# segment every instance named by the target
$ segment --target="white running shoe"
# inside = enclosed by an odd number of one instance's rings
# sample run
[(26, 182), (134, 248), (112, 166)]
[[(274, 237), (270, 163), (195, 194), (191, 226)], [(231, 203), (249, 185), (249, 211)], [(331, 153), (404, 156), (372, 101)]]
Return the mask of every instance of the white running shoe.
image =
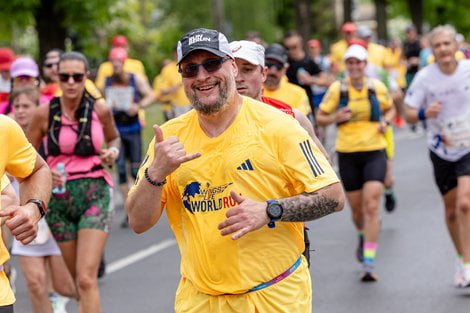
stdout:
[(454, 284), (455, 287), (460, 288), (463, 282), (464, 278), (464, 268), (463, 261), (459, 258), (458, 260), (457, 258), (455, 265)]
[(70, 298), (64, 297), (55, 292), (53, 292), (49, 294), (49, 298), (53, 309), (53, 313), (67, 313), (66, 308), (66, 304), (68, 303), (69, 299)]
[(462, 288), (470, 288), (470, 268), (468, 267), (463, 267), (463, 274), (462, 281), (459, 287)]

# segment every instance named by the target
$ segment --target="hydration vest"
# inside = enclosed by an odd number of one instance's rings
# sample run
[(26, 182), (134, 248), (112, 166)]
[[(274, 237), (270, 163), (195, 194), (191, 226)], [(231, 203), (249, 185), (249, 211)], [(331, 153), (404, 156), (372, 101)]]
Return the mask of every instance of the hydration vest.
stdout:
[[(92, 115), (94, 107), (94, 100), (84, 92), (79, 106), (75, 114), (80, 117), (78, 119), (79, 123), (77, 141), (75, 145), (73, 156), (74, 155), (85, 157), (94, 155), (98, 155), (93, 145), (91, 133)], [(49, 121), (47, 137), (47, 149), (46, 154), (56, 156), (63, 154), (60, 150), (59, 141), (59, 136), (62, 125), (61, 120), (61, 113), (60, 98), (56, 97), (51, 100), (49, 110)]]
[[(135, 116), (130, 116), (124, 111), (117, 110), (113, 109), (114, 118), (117, 124), (124, 125), (128, 125), (136, 123), (139, 123), (139, 118), (137, 113)], [(138, 91), (137, 85), (134, 74), (130, 73), (129, 76), (128, 86), (132, 87), (134, 90), (133, 102), (138, 103), (141, 97)], [(108, 87), (112, 87), (113, 83), (112, 76), (108, 76), (105, 80), (105, 89)]]
[[(370, 116), (369, 121), (379, 122), (382, 114), (379, 101), (378, 100), (373, 82), (373, 80), (368, 78), (367, 81), (367, 90), (368, 95), (367, 95), (370, 105)], [(349, 97), (348, 84), (344, 78), (340, 82), (340, 96), (338, 108), (342, 108), (347, 106), (349, 101)]]

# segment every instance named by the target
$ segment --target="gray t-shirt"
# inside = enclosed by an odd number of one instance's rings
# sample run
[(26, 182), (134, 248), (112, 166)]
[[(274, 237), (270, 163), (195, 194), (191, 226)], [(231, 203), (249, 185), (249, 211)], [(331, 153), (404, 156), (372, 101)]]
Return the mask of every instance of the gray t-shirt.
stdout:
[[(406, 105), (416, 109), (425, 108), (435, 101), (440, 101), (442, 105), (442, 110), (436, 118), (429, 118), (426, 120), (427, 124), (427, 136), (429, 149), (435, 153), (441, 158), (450, 161), (456, 161), (466, 154), (470, 152), (470, 60), (460, 60), (454, 74), (448, 75), (441, 72), (437, 64), (432, 64), (419, 71), (412, 82), (406, 94), (405, 101)], [(445, 136), (446, 144), (444, 144), (442, 140)]]

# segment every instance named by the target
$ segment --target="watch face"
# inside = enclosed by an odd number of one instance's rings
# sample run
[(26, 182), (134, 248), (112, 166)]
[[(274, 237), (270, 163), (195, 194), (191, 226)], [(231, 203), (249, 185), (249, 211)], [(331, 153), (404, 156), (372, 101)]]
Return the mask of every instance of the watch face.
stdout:
[(270, 203), (268, 207), (268, 211), (271, 218), (277, 219), (280, 218), (283, 212), (283, 210), (279, 203)]

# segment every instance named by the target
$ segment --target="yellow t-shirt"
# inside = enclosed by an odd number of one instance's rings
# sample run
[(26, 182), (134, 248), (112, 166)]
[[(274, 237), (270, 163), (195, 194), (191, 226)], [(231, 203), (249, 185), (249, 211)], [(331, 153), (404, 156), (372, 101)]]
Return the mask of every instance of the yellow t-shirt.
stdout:
[[(200, 127), (197, 112), (193, 110), (164, 124), (162, 130), (165, 138), (177, 136), (188, 153), (201, 152), (201, 157), (183, 164), (174, 172), (168, 176), (162, 192), (162, 205), (166, 211), (170, 225), (176, 237), (181, 255), (181, 274), (201, 292), (212, 295), (242, 293), (259, 284), (270, 280), (286, 270), (298, 259), (304, 249), (303, 234), (303, 223), (277, 222), (275, 228), (271, 229), (265, 226), (237, 240), (221, 235), (216, 226), (226, 219), (225, 213), (237, 204), (230, 196), (230, 189), (256, 201), (284, 198), (306, 192), (312, 192), (337, 182), (338, 178), (332, 168), (304, 129), (291, 117), (280, 111), (250, 98), (244, 97), (241, 109), (233, 122), (224, 133), (215, 138), (208, 138)], [(144, 175), (144, 171), (154, 159), (154, 139), (149, 146), (147, 157), (138, 173), (137, 184)]]
[[(103, 90), (105, 86), (105, 81), (106, 77), (113, 75), (113, 71), (112, 62), (106, 61), (99, 66), (97, 74), (95, 81), (96, 86), (101, 90)], [(136, 74), (140, 75), (147, 80), (147, 78), (143, 64), (140, 60), (129, 58), (127, 58), (124, 64), (123, 68), (124, 72)]]
[[(378, 122), (370, 121), (370, 103), (368, 97), (368, 86), (367, 79), (364, 79), (364, 87), (359, 91), (351, 87), (349, 83), (349, 78), (346, 78), (348, 85), (348, 93), (349, 99), (348, 106), (351, 110), (352, 114), (351, 120), (338, 126), (338, 132), (336, 142), (336, 150), (339, 152), (360, 152), (384, 149), (386, 145), (384, 134), (379, 132), (378, 127)], [(337, 110), (340, 99), (340, 90), (341, 82), (336, 80), (329, 88), (320, 106), (321, 110), (328, 114), (332, 113)], [(368, 78), (371, 79), (374, 87), (377, 99), (379, 102), (382, 110), (386, 110), (392, 106), (392, 100), (385, 85), (377, 79)]]
[(330, 51), (331, 57), (332, 62), (338, 65), (339, 67), (339, 71), (341, 72), (345, 70), (345, 65), (343, 59), (345, 53), (348, 47), (348, 43), (343, 39), (340, 40), (331, 45)]
[(406, 86), (405, 73), (406, 75), (406, 68), (405, 64), (402, 60), (403, 56), (402, 55), (402, 49), (397, 47), (394, 51), (390, 48), (386, 48), (385, 53), (384, 62), (384, 66), (388, 72), (394, 71), (393, 76), (396, 80), (400, 88), (405, 88)]
[[(18, 124), (7, 116), (0, 115), (0, 144), (2, 147), (2, 151), (0, 154), (0, 177), (3, 177), (6, 172), (16, 177), (24, 178), (30, 174), (34, 168), (36, 160), (36, 151), (26, 138), (25, 134)], [(12, 292), (7, 278), (3, 270), (0, 274), (0, 306), (10, 305), (16, 300)], [(0, 239), (0, 265), (4, 264), (9, 258), (8, 252), (2, 240)], [(1, 191), (5, 187), (2, 179), (1, 186)], [(1, 239), (1, 227), (0, 229), (0, 237)]]
[(386, 48), (382, 45), (371, 42), (370, 42), (367, 47), (368, 55), (368, 62), (381, 68), (385, 67), (384, 66), (385, 59), (384, 59)]
[(307, 94), (303, 88), (287, 81), (287, 77), (282, 77), (279, 88), (275, 90), (269, 90), (265, 87), (263, 91), (263, 96), (269, 97), (275, 99), (282, 101), (306, 115), (311, 114), (311, 109), (308, 98)]
[(181, 75), (178, 71), (178, 67), (175, 61), (172, 61), (163, 68), (160, 74), (154, 80), (153, 85), (154, 91), (157, 97), (161, 94), (161, 89), (165, 89), (174, 87), (179, 86), (178, 90), (174, 93), (163, 98), (165, 101), (166, 99), (174, 105), (179, 106), (188, 106), (190, 103), (185, 94), (184, 89), (182, 83), (182, 79)]

